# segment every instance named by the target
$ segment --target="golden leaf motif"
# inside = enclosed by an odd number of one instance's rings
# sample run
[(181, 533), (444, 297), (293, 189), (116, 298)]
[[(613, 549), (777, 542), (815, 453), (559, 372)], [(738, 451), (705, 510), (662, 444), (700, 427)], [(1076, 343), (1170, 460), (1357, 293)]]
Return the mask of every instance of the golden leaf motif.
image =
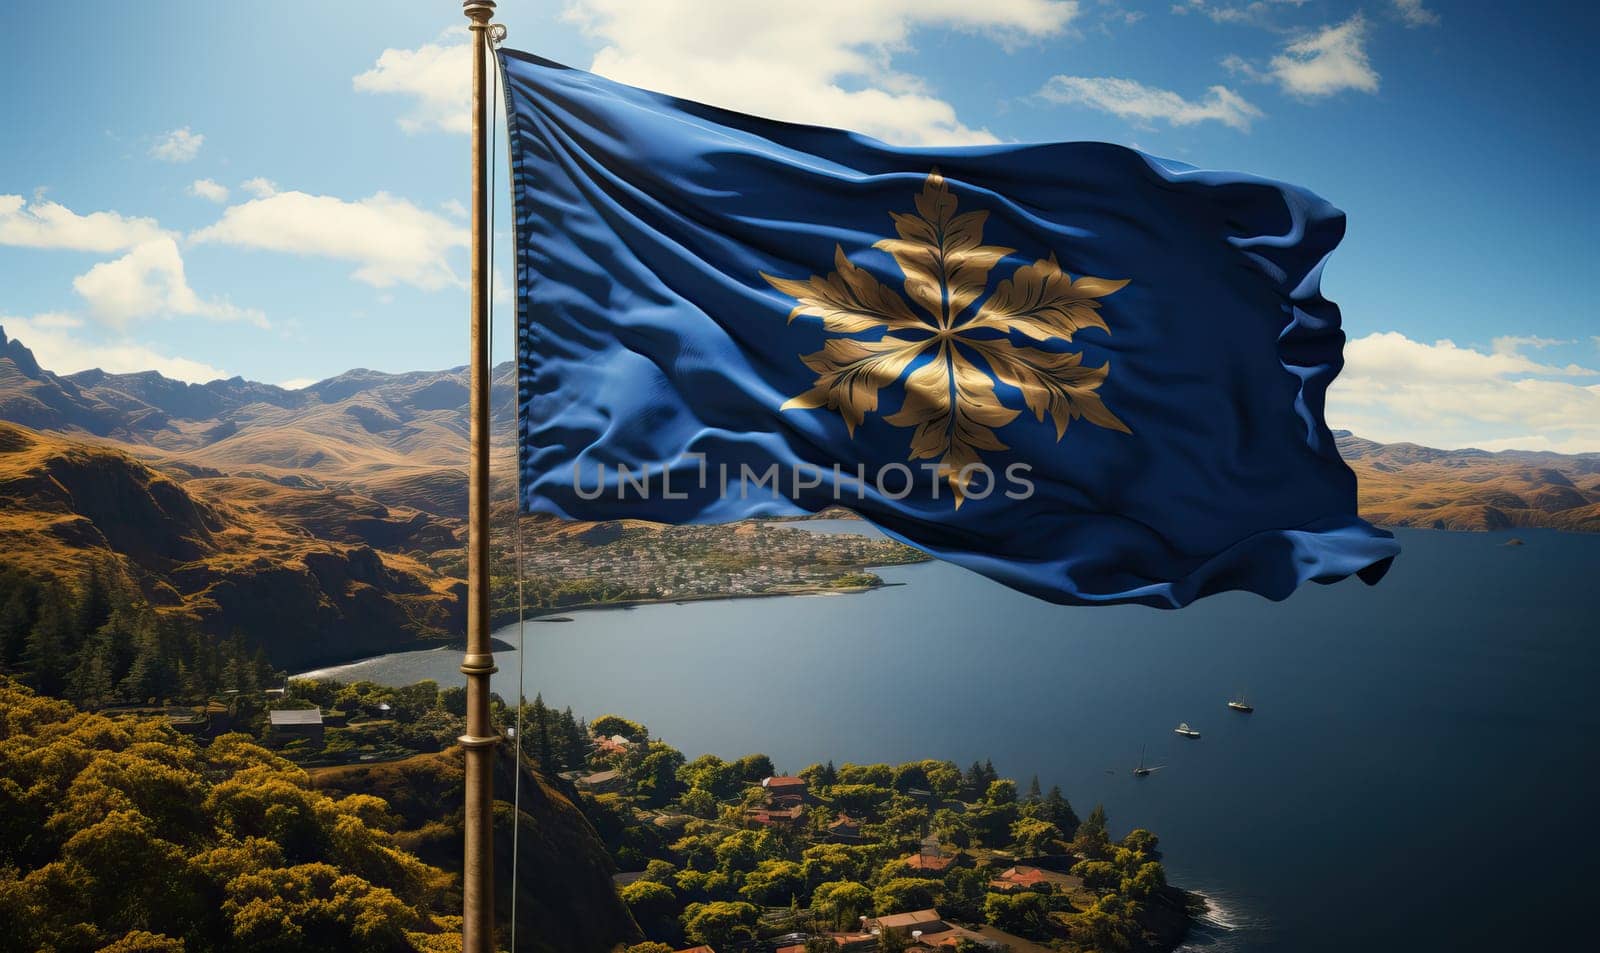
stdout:
[[(1099, 312), (1099, 299), (1118, 291), (1129, 282), (1085, 276), (1074, 279), (1061, 270), (1054, 255), (1016, 269), (969, 316), (966, 311), (983, 296), (991, 270), (1015, 249), (982, 244), (987, 211), (957, 212), (958, 200), (935, 169), (914, 201), (916, 214), (890, 213), (898, 238), (883, 239), (873, 246), (891, 254), (904, 275), (904, 298), (850, 261), (836, 245), (834, 273), (797, 280), (761, 274), (775, 289), (797, 300), (788, 320), (804, 315), (820, 318), (825, 331), (847, 336), (826, 339), (822, 350), (800, 358), (818, 376), (812, 389), (787, 401), (781, 409), (828, 409), (839, 412), (851, 434), (878, 405), (880, 391), (904, 380), (902, 405), (884, 422), (914, 429), (908, 460), (936, 459), (959, 508), (981, 452), (1008, 450), (995, 432), (1021, 413), (1004, 405), (994, 387), (997, 380), (1019, 391), (1027, 409), (1041, 422), (1050, 417), (1059, 442), (1073, 419), (1129, 434), (1129, 427), (1106, 407), (1097, 393), (1110, 367), (1083, 368), (1081, 354), (1013, 344), (1012, 331), (1037, 342), (1066, 341), (1085, 327), (1110, 332)], [(876, 338), (855, 337), (866, 332), (879, 332)]]

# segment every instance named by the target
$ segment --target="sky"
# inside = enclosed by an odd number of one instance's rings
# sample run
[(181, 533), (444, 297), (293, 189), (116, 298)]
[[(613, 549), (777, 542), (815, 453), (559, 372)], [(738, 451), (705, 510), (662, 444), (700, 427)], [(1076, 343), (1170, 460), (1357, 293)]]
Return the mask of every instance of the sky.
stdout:
[[(1205, 167), (1243, 170), (1309, 187), (1349, 213), (1348, 235), (1326, 269), (1323, 291), (1344, 310), (1347, 368), (1330, 394), (1329, 423), (1376, 439), (1442, 446), (1600, 451), (1600, 316), (1589, 290), (1600, 233), (1600, 190), (1590, 169), (1600, 140), (1600, 71), (1593, 66), (1600, 16), (1583, 3), (1420, 0), (509, 0), (498, 7), (511, 46), (653, 89), (779, 118), (851, 128), (903, 144), (1103, 139)], [(68, 13), (46, 4), (8, 4), (0, 15), (0, 130), (0, 325), (54, 371), (154, 369), (189, 382), (235, 375), (295, 387), (359, 366), (394, 371), (458, 366), (467, 360), (468, 59), (456, 0), (235, 3), (78, 1)], [(497, 228), (498, 272), (509, 275), (510, 235)], [(503, 279), (495, 296), (505, 330), (512, 312)], [(496, 358), (509, 357), (510, 335), (499, 334)]]

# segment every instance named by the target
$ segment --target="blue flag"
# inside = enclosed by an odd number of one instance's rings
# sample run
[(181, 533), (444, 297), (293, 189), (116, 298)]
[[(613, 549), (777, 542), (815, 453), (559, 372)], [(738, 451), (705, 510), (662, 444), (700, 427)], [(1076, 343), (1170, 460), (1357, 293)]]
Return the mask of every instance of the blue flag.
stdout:
[(1324, 392), (1342, 365), (1339, 310), (1319, 293), (1320, 268), (1344, 232), (1343, 214), (1309, 191), (1241, 174), (1194, 169), (1100, 142), (899, 149), (850, 132), (770, 121), (625, 86), (523, 53), (503, 51), (516, 217), (521, 488), (523, 509), (573, 519), (702, 523), (848, 507), (901, 541), (1056, 603), (1180, 606), (1209, 593), (1242, 588), (1281, 600), (1305, 580), (1379, 579), (1399, 546), (1356, 514), (1356, 483), (1323, 419)]

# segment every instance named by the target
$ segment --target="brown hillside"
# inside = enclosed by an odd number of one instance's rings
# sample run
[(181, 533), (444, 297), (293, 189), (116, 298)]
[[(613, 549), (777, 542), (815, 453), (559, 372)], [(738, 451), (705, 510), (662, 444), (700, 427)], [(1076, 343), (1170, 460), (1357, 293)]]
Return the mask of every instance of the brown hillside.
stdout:
[(237, 477), (204, 477), (180, 482), (115, 449), (0, 422), (0, 550), (7, 561), (35, 573), (75, 577), (94, 564), (113, 564), (137, 582), (154, 604), (191, 614), (219, 636), (239, 631), (252, 643), (267, 646), (275, 665), (299, 666), (397, 648), (459, 631), (460, 595), (455, 581), (441, 578), (408, 551), (432, 551), (454, 545), (451, 528), (423, 512), (390, 508), (359, 495)]
[(1339, 449), (1358, 476), (1360, 507), (1367, 519), (1383, 525), (1479, 531), (1523, 527), (1540, 527), (1600, 533), (1600, 454), (1567, 455), (1551, 453), (1510, 451), (1494, 453), (1476, 450), (1446, 451), (1409, 444), (1382, 444), (1349, 435), (1339, 436)]

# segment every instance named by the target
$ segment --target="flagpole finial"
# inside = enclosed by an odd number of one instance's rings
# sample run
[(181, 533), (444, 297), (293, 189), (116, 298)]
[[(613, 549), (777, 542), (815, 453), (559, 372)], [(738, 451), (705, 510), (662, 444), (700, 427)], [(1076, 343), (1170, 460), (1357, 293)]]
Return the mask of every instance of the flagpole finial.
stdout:
[(463, 0), (463, 14), (474, 22), (469, 29), (479, 30), (486, 28), (488, 22), (493, 16), (496, 4), (491, 0)]

